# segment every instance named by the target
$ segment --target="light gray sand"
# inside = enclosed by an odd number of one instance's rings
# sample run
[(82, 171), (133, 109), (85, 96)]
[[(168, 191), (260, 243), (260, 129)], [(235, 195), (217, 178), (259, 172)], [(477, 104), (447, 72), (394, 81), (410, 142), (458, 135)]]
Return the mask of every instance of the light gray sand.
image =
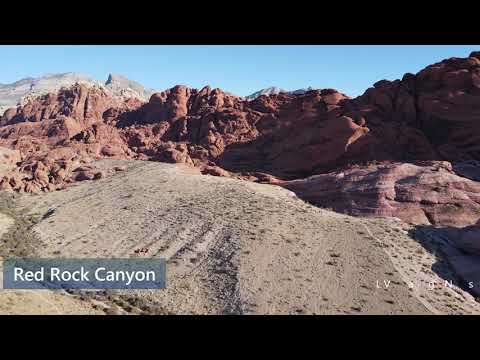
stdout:
[[(43, 291), (17, 290), (3, 290), (3, 277), (2, 264), (0, 260), (0, 315), (17, 314), (100, 314), (104, 312), (94, 309), (91, 304), (77, 300), (64, 294), (63, 292)], [(14, 219), (4, 214), (0, 213), (0, 239), (14, 224)]]

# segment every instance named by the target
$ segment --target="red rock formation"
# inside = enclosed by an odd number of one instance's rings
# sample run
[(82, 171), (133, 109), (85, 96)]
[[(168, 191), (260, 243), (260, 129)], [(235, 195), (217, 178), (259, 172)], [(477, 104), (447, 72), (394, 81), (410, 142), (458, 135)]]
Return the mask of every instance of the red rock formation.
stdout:
[[(0, 145), (18, 150), (22, 157), (17, 173), (5, 174), (0, 186), (30, 191), (51, 190), (76, 179), (90, 178), (92, 174), (75, 175), (72, 169), (95, 158), (109, 157), (183, 163), (198, 167), (203, 173), (271, 183), (323, 174), (316, 178), (287, 184), (313, 196), (319, 203), (356, 214), (394, 215), (416, 223), (448, 224), (453, 222), (468, 225), (479, 219), (476, 199), (465, 189), (480, 178), (476, 161), (480, 161), (480, 127), (477, 123), (480, 116), (480, 55), (473, 52), (469, 58), (452, 58), (430, 66), (415, 75), (407, 74), (400, 80), (378, 82), (361, 96), (351, 99), (333, 89), (315, 90), (299, 95), (281, 93), (248, 101), (209, 87), (198, 90), (180, 86), (154, 94), (146, 104), (134, 99), (123, 101), (111, 97), (100, 88), (77, 85), (33, 100), (24, 106), (8, 110), (0, 120)], [(457, 176), (447, 169), (435, 171), (435, 163), (417, 163), (421, 161), (451, 161)], [(373, 161), (397, 162), (373, 171), (366, 164)], [(439, 193), (424, 178), (438, 184)], [(447, 189), (454, 189), (454, 194), (447, 195)], [(398, 163), (417, 161), (416, 165)], [(340, 173), (349, 176), (338, 179)]]
[(480, 217), (480, 183), (459, 176), (453, 171), (450, 162), (427, 162), (414, 164), (406, 163), (396, 163), (365, 166), (357, 166), (344, 170), (314, 176), (304, 179), (282, 182), (282, 186), (293, 191), (300, 197), (317, 205), (353, 215), (382, 216), (393, 216), (414, 224), (427, 224), (449, 226), (465, 226), (475, 223)]
[(22, 154), (22, 160), (16, 171), (9, 172), (0, 177), (0, 188), (19, 190), (30, 192), (49, 191), (64, 186), (72, 177), (72, 167), (96, 158), (106, 157), (129, 158), (132, 153), (116, 128), (108, 123), (115, 117), (134, 108), (138, 108), (142, 104), (131, 100), (124, 103), (108, 95), (100, 88), (78, 84), (68, 89), (64, 89), (55, 94), (49, 94), (31, 101), (24, 106), (7, 110), (0, 121), (0, 145), (17, 150)]
[[(396, 133), (401, 133), (401, 129), (416, 133), (418, 141), (414, 142), (407, 153), (407, 159), (429, 156), (434, 158), (452, 161), (480, 159), (480, 127), (478, 123), (480, 112), (480, 56), (476, 53), (472, 53), (469, 58), (451, 58), (427, 67), (415, 75), (407, 74), (400, 80), (390, 82), (385, 80), (378, 82), (361, 96), (348, 103), (346, 107), (346, 114), (354, 114), (364, 118), (373, 135), (384, 133), (386, 125), (397, 129)], [(407, 136), (405, 140), (413, 140), (415, 136)], [(386, 134), (389, 140), (393, 140), (390, 134)], [(398, 140), (391, 145), (398, 144)]]
[(314, 204), (353, 215), (372, 216), (393, 216), (414, 224), (427, 224), (447, 226), (464, 226), (474, 224), (480, 217), (480, 183), (462, 177), (455, 174), (450, 163), (446, 162), (412, 163), (397, 163), (363, 166), (356, 166), (343, 170), (314, 176), (304, 179), (283, 182), (281, 185), (294, 192), (300, 197)]
[(70, 88), (64, 89), (55, 94), (53, 93), (42, 96), (30, 101), (23, 106), (13, 109), (8, 109), (1, 119), (0, 125), (9, 125), (24, 122), (38, 122), (50, 119), (55, 119), (61, 116), (69, 117), (75, 119), (78, 124), (86, 126), (93, 122), (102, 120), (104, 111), (111, 107), (115, 104), (115, 100), (100, 88), (94, 87), (88, 87), (85, 85), (76, 84)]

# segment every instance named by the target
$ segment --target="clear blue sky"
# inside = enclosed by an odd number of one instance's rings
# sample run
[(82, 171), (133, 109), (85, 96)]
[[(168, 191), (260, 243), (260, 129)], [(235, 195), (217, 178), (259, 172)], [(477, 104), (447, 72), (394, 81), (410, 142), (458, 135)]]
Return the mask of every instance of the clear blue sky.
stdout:
[(50, 73), (77, 72), (104, 81), (109, 73), (121, 74), (148, 87), (161, 90), (180, 84), (200, 88), (207, 84), (243, 96), (268, 86), (276, 86), (289, 90), (310, 86), (317, 88), (335, 88), (351, 96), (359, 95), (376, 81), (383, 79), (393, 80), (400, 77), (406, 72), (416, 73), (427, 65), (452, 56), (465, 57), (473, 50), (480, 50), (480, 46), (425, 46), (421, 45), (411, 46), (259, 46), (95, 46), (5, 46), (0, 46), (0, 83), (10, 83), (25, 77), (35, 77)]

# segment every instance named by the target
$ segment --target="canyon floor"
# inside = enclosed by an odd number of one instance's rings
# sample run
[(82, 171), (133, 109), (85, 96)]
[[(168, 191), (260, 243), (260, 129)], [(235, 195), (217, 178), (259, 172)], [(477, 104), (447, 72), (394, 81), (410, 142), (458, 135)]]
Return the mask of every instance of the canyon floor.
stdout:
[(28, 313), (105, 314), (480, 314), (480, 304), (468, 293), (455, 285), (451, 288), (439, 286), (430, 291), (428, 285), (432, 280), (441, 285), (448, 278), (454, 277), (448, 263), (444, 261), (435, 238), (418, 239), (418, 230), (394, 218), (356, 218), (313, 206), (297, 198), (294, 193), (276, 186), (199, 174), (191, 168), (183, 165), (141, 161), (100, 160), (93, 164), (99, 169), (106, 170), (121, 166), (125, 169), (103, 179), (78, 183), (64, 190), (37, 195), (15, 194), (9, 204), (0, 206), (0, 235), (3, 241), (2, 256), (31, 255), (46, 257), (135, 257), (139, 248), (148, 248), (147, 257), (167, 258), (167, 288), (162, 290), (117, 291), (0, 291), (0, 314)]

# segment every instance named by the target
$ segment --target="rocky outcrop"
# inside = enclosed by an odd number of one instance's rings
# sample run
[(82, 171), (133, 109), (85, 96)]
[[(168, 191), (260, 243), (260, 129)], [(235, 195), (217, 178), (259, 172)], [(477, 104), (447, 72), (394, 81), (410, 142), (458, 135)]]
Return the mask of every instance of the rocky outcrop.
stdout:
[(107, 93), (100, 87), (77, 84), (69, 88), (36, 98), (23, 106), (7, 111), (0, 121), (0, 145), (16, 150), (22, 155), (22, 159), (17, 165), (16, 169), (0, 174), (0, 188), (31, 192), (48, 191), (63, 187), (72, 180), (79, 180), (71, 173), (74, 167), (98, 158), (107, 157), (131, 158), (131, 151), (115, 127), (109, 124), (113, 113), (118, 114), (142, 106), (138, 101), (120, 101)]
[(418, 224), (429, 224), (437, 226), (464, 226), (473, 224), (480, 219), (480, 183), (458, 176), (449, 162), (425, 162), (423, 163), (394, 163), (365, 166), (356, 166), (343, 170), (314, 176), (304, 179), (284, 182), (280, 185), (294, 192), (300, 197), (314, 204), (341, 212), (359, 216), (382, 216), (397, 217), (409, 223)]
[(92, 87), (78, 84), (57, 93), (51, 93), (34, 99), (28, 102), (23, 106), (16, 108), (9, 109), (0, 120), (0, 126), (10, 125), (27, 122), (40, 122), (46, 120), (56, 119), (63, 116), (72, 118), (79, 124), (85, 127), (95, 122), (103, 120), (103, 113), (108, 109), (114, 106), (121, 106), (114, 99), (106, 94), (104, 90), (98, 87)]
[[(253, 124), (259, 116), (246, 106), (246, 102), (220, 90), (207, 87), (200, 90), (192, 89), (182, 86), (177, 86), (164, 92), (153, 94), (149, 102), (135, 111), (126, 113), (119, 117), (116, 124), (132, 149), (152, 159), (166, 158), (171, 159), (177, 158), (182, 162), (192, 162), (198, 165), (212, 161), (223, 153), (225, 146), (234, 143), (246, 141), (253, 139), (259, 135)], [(178, 152), (186, 154), (178, 157)], [(175, 154), (172, 158), (171, 153)]]
[[(405, 158), (410, 158), (427, 155), (439, 159), (451, 161), (470, 160), (478, 160), (480, 156), (478, 144), (480, 129), (478, 122), (480, 107), (480, 55), (473, 53), (467, 58), (451, 58), (427, 67), (415, 75), (407, 74), (400, 80), (390, 82), (385, 80), (378, 82), (361, 96), (345, 104), (344, 114), (364, 118), (373, 135), (385, 134), (389, 140), (393, 140), (391, 133), (399, 134), (403, 138), (391, 143), (395, 148), (399, 144), (406, 149)], [(410, 147), (406, 147), (405, 141), (419, 139), (411, 143)], [(407, 129), (410, 135), (405, 137)]]

